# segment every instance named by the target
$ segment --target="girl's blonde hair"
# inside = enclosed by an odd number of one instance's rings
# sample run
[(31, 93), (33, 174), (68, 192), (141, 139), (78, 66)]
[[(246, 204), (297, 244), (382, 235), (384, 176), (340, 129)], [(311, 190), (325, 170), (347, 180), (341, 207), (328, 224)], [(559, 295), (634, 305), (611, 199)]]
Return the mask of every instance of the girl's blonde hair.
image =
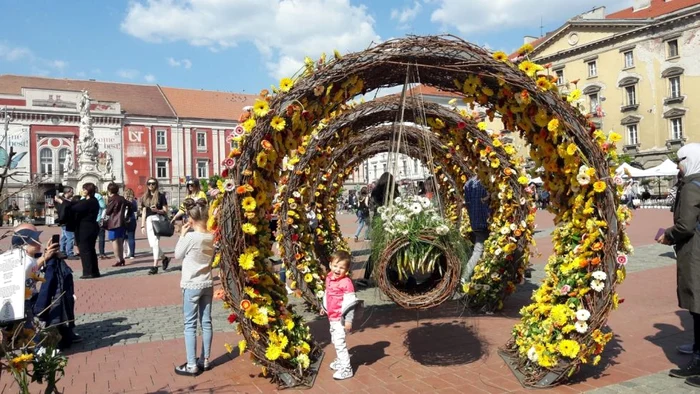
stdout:
[(191, 198), (188, 198), (182, 201), (188, 216), (194, 221), (200, 222), (201, 221), (208, 221), (208, 204), (207, 200), (203, 199), (199, 199), (195, 200)]
[(134, 191), (130, 188), (126, 188), (124, 192), (124, 195), (126, 199), (130, 200), (134, 199), (135, 195)]

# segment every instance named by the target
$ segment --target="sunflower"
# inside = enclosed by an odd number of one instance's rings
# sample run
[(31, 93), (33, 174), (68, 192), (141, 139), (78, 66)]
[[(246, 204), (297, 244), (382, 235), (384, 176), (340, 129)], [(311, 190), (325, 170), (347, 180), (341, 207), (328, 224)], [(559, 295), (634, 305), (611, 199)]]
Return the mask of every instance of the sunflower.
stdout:
[(508, 57), (506, 53), (502, 51), (497, 51), (492, 54), (493, 59), (494, 59), (498, 61), (504, 62), (508, 60)]
[(271, 124), (272, 128), (278, 131), (283, 131), (286, 126), (286, 121), (282, 118), (278, 116), (274, 116), (270, 124)]
[(259, 152), (256, 158), (256, 163), (259, 168), (263, 168), (267, 165), (268, 161), (268, 157), (266, 153), (264, 152)]
[(540, 66), (530, 61), (526, 60), (526, 61), (521, 62), (518, 66), (519, 69), (527, 74), (528, 76), (533, 77), (537, 71), (544, 69)]
[(564, 356), (572, 359), (576, 358), (580, 350), (580, 346), (579, 343), (573, 340), (562, 340), (559, 344), (557, 348), (560, 354)]
[(530, 53), (534, 51), (534, 48), (532, 44), (528, 43), (527, 43), (523, 45), (517, 51), (520, 56), (525, 55)]
[(249, 223), (245, 223), (242, 225), (242, 229), (245, 234), (254, 235), (257, 233), (257, 227), (253, 224)]
[(545, 77), (541, 77), (537, 79), (536, 83), (539, 88), (546, 91), (547, 90), (551, 89), (552, 85), (550, 81), (546, 78)]
[(269, 111), (270, 110), (268, 102), (264, 100), (257, 99), (254, 104), (253, 109), (253, 111), (256, 117), (264, 117)]
[(255, 127), (256, 123), (255, 119), (251, 118), (250, 118), (244, 122), (243, 123), (242, 125), (245, 131), (248, 132), (249, 132)]
[(244, 253), (239, 256), (239, 265), (242, 269), (249, 270), (254, 268), (255, 264), (254, 259), (254, 255), (253, 255), (249, 253)]
[(294, 82), (291, 78), (282, 78), (280, 81), (280, 91), (284, 92), (288, 92), (293, 86)]
[(246, 212), (250, 212), (255, 210), (257, 205), (256, 203), (256, 199), (252, 197), (245, 197), (242, 202), (242, 207)]

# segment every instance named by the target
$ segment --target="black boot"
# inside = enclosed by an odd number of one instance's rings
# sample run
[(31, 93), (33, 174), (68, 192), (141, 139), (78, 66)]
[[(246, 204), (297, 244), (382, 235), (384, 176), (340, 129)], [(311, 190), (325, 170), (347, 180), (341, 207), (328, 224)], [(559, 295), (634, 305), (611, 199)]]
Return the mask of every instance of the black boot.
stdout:
[(690, 377), (685, 380), (685, 383), (691, 386), (700, 388), (700, 376), (692, 376), (694, 377)]
[(696, 377), (700, 377), (700, 353), (696, 350), (693, 354), (692, 359), (688, 365), (683, 368), (669, 370), (669, 375), (673, 377), (684, 378)]

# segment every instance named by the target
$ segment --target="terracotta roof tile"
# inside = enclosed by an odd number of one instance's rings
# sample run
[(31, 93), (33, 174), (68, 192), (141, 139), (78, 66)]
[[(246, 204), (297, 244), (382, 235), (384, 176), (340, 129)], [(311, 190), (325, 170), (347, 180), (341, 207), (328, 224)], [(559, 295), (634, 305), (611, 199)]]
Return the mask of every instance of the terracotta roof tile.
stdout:
[(206, 119), (219, 120), (238, 120), (245, 106), (251, 106), (257, 96), (226, 92), (186, 89), (167, 87), (161, 87), (164, 94), (180, 118)]
[(692, 6), (700, 4), (700, 0), (651, 0), (651, 3), (649, 7), (636, 11), (631, 7), (607, 15), (605, 19), (644, 19), (657, 17)]
[(22, 88), (30, 88), (75, 91), (87, 90), (91, 98), (101, 101), (119, 102), (123, 111), (129, 114), (162, 117), (175, 117), (157, 86), (80, 80), (58, 79), (39, 77), (8, 75), (0, 75), (0, 93), (19, 95)]

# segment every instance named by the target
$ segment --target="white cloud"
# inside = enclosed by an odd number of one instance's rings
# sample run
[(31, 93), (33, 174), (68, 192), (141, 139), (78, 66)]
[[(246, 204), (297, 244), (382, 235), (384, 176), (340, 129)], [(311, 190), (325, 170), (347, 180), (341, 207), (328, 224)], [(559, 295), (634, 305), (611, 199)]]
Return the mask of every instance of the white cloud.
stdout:
[(25, 59), (33, 60), (34, 56), (32, 51), (28, 48), (15, 46), (9, 44), (5, 42), (0, 42), (0, 60), (8, 61), (10, 62)]
[(140, 74), (141, 73), (137, 70), (129, 69), (121, 69), (117, 71), (117, 75), (122, 78), (125, 79), (129, 79), (131, 80), (137, 78)]
[(191, 60), (187, 59), (177, 60), (172, 57), (170, 57), (166, 59), (168, 63), (171, 67), (184, 67), (185, 69), (189, 69), (193, 66)]
[[(558, 24), (579, 14), (587, 11), (600, 4), (601, 0), (579, 0), (575, 2), (556, 0), (473, 0), (469, 1), (457, 0), (433, 0), (437, 5), (431, 16), (431, 22), (442, 24), (446, 28), (455, 28), (462, 34), (491, 32), (511, 28), (530, 27), (534, 30), (539, 30), (540, 18), (544, 17), (544, 23), (554, 23)], [(632, 5), (632, 0), (608, 0), (606, 6), (607, 12), (613, 12)]]
[(255, 45), (272, 75), (279, 77), (293, 74), (301, 65), (305, 55), (316, 59), (322, 51), (330, 55), (335, 48), (343, 53), (364, 49), (380, 39), (374, 28), (375, 22), (364, 5), (352, 5), (349, 0), (241, 0), (237, 1), (157, 0), (138, 0), (131, 3), (120, 27), (125, 33), (149, 42), (185, 41), (194, 46), (201, 46), (217, 51), (245, 42)]
[(50, 62), (49, 63), (49, 64), (51, 67), (62, 71), (64, 69), (68, 66), (68, 63), (66, 61), (60, 60), (54, 60)]
[(390, 16), (391, 20), (396, 20), (400, 25), (405, 26), (416, 18), (422, 7), (418, 1), (414, 1), (413, 7), (405, 7), (401, 10), (397, 9), (392, 9)]
[(144, 76), (144, 80), (149, 83), (154, 83), (156, 81), (156, 77), (155, 76), (151, 74), (148, 74)]

